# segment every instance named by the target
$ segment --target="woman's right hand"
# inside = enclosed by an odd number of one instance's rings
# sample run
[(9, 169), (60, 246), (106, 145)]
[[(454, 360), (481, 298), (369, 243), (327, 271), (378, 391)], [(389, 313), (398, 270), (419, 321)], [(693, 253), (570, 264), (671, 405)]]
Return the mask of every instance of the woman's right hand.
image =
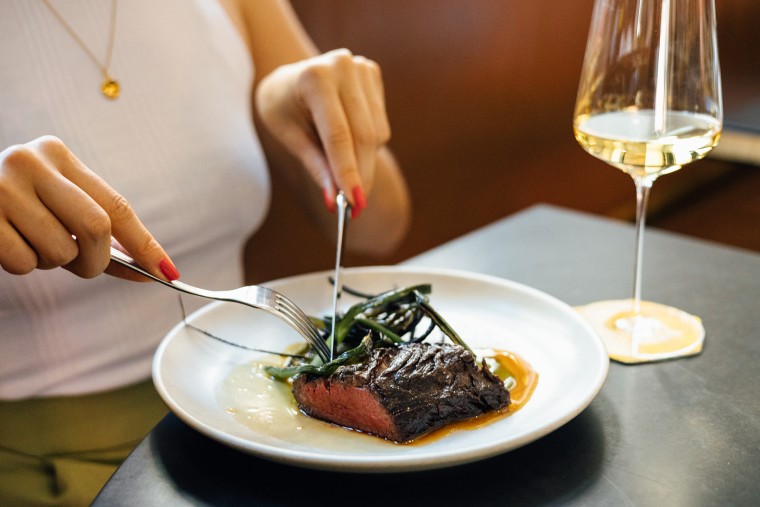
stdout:
[(56, 137), (44, 136), (25, 144), (10, 147), (0, 153), (0, 266), (11, 274), (25, 274), (37, 269), (64, 268), (83, 278), (90, 278), (105, 272), (131, 280), (148, 280), (119, 265), (109, 266), (110, 246), (114, 246), (129, 254), (144, 268), (157, 276), (172, 280), (180, 276), (164, 250), (140, 221), (125, 198), (89, 169)]

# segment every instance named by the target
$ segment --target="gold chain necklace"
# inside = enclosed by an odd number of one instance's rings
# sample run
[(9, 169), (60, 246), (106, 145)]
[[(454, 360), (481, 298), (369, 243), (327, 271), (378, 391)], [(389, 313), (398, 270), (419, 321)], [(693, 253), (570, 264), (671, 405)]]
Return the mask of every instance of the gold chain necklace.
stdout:
[(117, 0), (112, 0), (110, 22), (110, 33), (106, 53), (105, 60), (102, 64), (93, 51), (89, 48), (55, 7), (51, 4), (50, 0), (43, 0), (44, 3), (70, 35), (85, 52), (101, 71), (103, 75), (103, 81), (101, 85), (101, 91), (103, 95), (110, 99), (115, 99), (119, 97), (120, 93), (120, 86), (119, 82), (112, 78), (109, 71), (113, 50), (116, 24)]

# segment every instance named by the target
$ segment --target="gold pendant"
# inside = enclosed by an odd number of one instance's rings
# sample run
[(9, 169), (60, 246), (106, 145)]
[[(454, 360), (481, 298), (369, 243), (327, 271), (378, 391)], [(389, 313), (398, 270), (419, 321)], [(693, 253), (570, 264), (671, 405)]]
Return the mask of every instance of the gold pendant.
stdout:
[(109, 77), (106, 77), (101, 86), (101, 90), (104, 95), (108, 98), (113, 100), (119, 97), (120, 93), (120, 87), (119, 82)]

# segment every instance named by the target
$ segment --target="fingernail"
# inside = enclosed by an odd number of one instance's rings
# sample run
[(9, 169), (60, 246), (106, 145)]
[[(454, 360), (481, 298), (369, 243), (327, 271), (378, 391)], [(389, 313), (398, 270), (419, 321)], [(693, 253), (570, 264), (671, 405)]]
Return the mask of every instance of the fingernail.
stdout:
[(334, 213), (336, 209), (335, 197), (330, 189), (324, 187), (323, 192), (323, 196), (325, 204), (329, 212)]
[(179, 279), (180, 275), (177, 269), (171, 261), (167, 258), (163, 258), (159, 263), (159, 268), (168, 281), (173, 281)]
[(358, 217), (362, 210), (366, 208), (366, 198), (362, 188), (358, 185), (352, 188), (352, 194), (354, 202), (354, 206), (352, 208), (352, 218)]

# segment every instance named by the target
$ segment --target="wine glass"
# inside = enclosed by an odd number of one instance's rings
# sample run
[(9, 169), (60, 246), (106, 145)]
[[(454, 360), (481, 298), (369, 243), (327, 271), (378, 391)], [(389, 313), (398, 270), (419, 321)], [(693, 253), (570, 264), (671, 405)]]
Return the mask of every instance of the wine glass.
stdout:
[(589, 319), (605, 340), (612, 358), (627, 362), (662, 359), (695, 353), (701, 350), (704, 331), (700, 319), (671, 307), (641, 300), (641, 279), (644, 226), (648, 195), (653, 183), (659, 176), (679, 170), (683, 165), (703, 157), (717, 144), (722, 128), (722, 97), (716, 35), (715, 0), (596, 0), (594, 7), (574, 114), (575, 138), (588, 153), (629, 174), (635, 183), (637, 199), (635, 254), (632, 299), (595, 303), (579, 309)]

